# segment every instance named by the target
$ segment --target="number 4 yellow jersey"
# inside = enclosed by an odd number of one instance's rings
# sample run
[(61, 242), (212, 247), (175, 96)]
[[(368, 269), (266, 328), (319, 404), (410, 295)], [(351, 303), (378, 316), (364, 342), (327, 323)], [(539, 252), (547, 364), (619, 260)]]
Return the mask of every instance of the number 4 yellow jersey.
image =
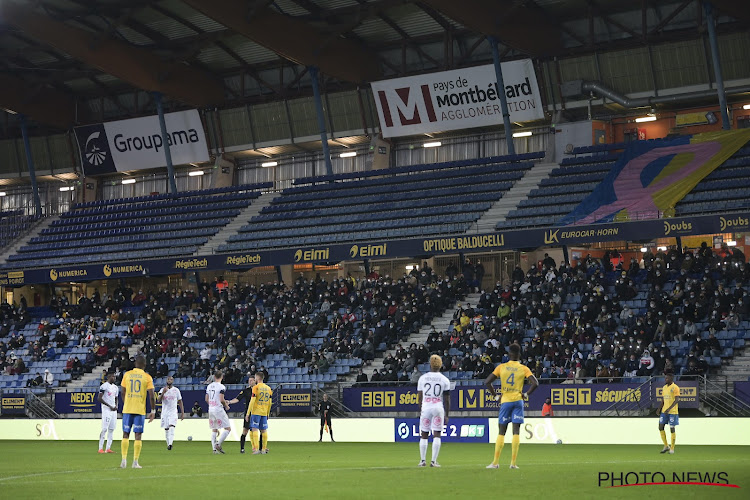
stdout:
[(271, 399), (273, 392), (269, 386), (264, 383), (256, 384), (252, 389), (253, 396), (249, 411), (252, 415), (267, 416), (271, 413), (270, 412), (272, 401)]
[(146, 411), (146, 404), (149, 389), (154, 390), (153, 380), (151, 376), (141, 369), (136, 368), (125, 373), (122, 380), (121, 385), (125, 390), (125, 397), (123, 403), (123, 413), (145, 415)]
[(496, 378), (500, 380), (502, 397), (501, 403), (513, 402), (521, 400), (523, 396), (523, 387), (526, 379), (533, 375), (530, 369), (517, 361), (509, 361), (509, 362), (498, 365), (493, 372)]

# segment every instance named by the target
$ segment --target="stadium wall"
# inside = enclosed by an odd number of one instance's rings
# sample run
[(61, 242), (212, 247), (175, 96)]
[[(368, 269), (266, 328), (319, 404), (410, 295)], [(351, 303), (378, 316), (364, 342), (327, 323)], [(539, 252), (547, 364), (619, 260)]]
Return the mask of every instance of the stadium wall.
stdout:
[[(554, 444), (560, 439), (564, 444), (660, 444), (656, 418), (614, 418), (527, 418), (522, 427), (521, 438), (523, 443)], [(0, 422), (0, 440), (97, 440), (100, 432), (100, 421), (96, 419), (51, 420), (35, 419), (11, 419)], [(750, 418), (706, 418), (684, 418), (677, 430), (677, 444), (682, 445), (733, 445), (750, 446), (750, 433), (743, 431), (750, 426)], [(417, 419), (369, 418), (333, 419), (334, 436), (338, 442), (379, 442), (386, 443), (414, 441), (416, 430), (413, 425)], [(318, 440), (320, 420), (316, 418), (270, 419), (269, 441), (313, 442)], [(461, 442), (494, 442), (497, 436), (496, 419), (456, 418), (450, 420), (446, 441)], [(187, 419), (177, 424), (175, 436), (176, 441), (184, 441), (191, 437), (196, 441), (210, 441), (208, 419)], [(143, 439), (149, 441), (162, 441), (165, 435), (156, 420), (146, 425)], [(242, 430), (242, 420), (233, 419), (229, 441), (238, 441)], [(468, 436), (469, 424), (475, 427)], [(117, 437), (121, 433), (118, 422)], [(511, 439), (508, 432), (506, 442)]]

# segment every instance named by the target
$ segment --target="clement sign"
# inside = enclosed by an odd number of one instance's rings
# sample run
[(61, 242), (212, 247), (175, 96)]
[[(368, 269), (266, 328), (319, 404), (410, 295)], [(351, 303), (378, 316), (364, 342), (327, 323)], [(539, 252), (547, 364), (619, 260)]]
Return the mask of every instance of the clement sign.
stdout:
[(506, 94), (511, 122), (525, 122), (543, 118), (542, 103), (533, 66), (531, 59), (502, 63), (505, 89), (498, 89), (494, 65), (489, 65), (376, 82), (372, 84), (383, 136), (393, 137), (501, 124), (500, 93)]

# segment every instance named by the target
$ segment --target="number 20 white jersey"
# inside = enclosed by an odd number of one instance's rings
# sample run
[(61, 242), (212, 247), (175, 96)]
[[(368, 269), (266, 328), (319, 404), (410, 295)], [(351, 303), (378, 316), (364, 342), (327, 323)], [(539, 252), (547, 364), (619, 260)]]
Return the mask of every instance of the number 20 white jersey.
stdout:
[(429, 372), (422, 375), (419, 379), (417, 389), (423, 393), (422, 402), (422, 409), (439, 406), (443, 407), (443, 396), (445, 392), (450, 391), (451, 385), (449, 379), (439, 372)]

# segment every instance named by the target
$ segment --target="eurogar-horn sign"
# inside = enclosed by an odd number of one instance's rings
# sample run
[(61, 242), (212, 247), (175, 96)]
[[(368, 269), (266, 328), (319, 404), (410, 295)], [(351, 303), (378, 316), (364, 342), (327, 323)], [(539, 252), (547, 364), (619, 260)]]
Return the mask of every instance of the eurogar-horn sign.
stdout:
[[(162, 136), (158, 115), (83, 126), (75, 128), (75, 133), (85, 174), (96, 175), (135, 170), (156, 168), (166, 166), (164, 150), (165, 146)], [(167, 141), (169, 145), (173, 163), (177, 165), (208, 161), (209, 157), (205, 135), (199, 113), (196, 109), (165, 114), (165, 120), (167, 131)]]
[[(476, 67), (381, 81), (371, 83), (379, 117), (382, 134), (385, 138), (503, 124), (502, 114), (494, 64)], [(525, 122), (544, 118), (542, 102), (532, 61), (527, 59), (501, 63), (505, 87), (502, 91), (506, 96), (512, 122)]]

